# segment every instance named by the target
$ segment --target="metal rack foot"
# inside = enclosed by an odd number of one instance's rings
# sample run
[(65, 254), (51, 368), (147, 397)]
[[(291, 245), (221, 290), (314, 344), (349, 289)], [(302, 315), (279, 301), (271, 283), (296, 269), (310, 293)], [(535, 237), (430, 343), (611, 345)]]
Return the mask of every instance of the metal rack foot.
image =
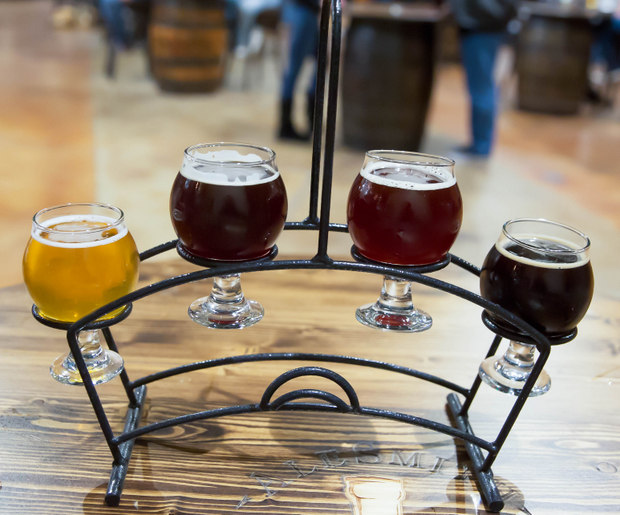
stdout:
[[(493, 476), (492, 470), (483, 470), (483, 465), (485, 460), (480, 448), (470, 442), (463, 441), (465, 448), (473, 466), (473, 472), (478, 482), (479, 490), (483, 497), (486, 505), (489, 510), (495, 513), (500, 512), (504, 506), (504, 502), (498, 489)], [(447, 397), (447, 406), (457, 428), (468, 433), (473, 434), (467, 415), (462, 415), (462, 405), (456, 394), (451, 393)]]
[[(129, 462), (134, 445), (135, 440), (131, 439), (118, 445), (118, 450), (123, 458), (119, 462), (114, 462), (108, 485), (108, 489), (105, 498), (105, 503), (109, 506), (118, 506), (119, 504), (125, 478), (127, 474)], [(146, 396), (146, 386), (144, 385), (137, 388), (134, 392), (136, 404), (134, 405), (129, 404), (125, 420), (124, 433), (136, 429), (139, 425)]]

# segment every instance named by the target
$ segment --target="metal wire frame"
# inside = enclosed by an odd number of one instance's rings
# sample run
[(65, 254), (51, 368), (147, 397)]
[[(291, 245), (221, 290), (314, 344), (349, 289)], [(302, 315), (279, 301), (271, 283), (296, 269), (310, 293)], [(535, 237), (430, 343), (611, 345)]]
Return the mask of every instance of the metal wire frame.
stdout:
[[(261, 411), (292, 410), (317, 410), (366, 415), (390, 419), (430, 429), (462, 440), (473, 464), (473, 470), (486, 503), (492, 511), (500, 511), (504, 503), (493, 480), (491, 468), (549, 355), (551, 344), (547, 338), (512, 313), (470, 291), (409, 268), (353, 261), (339, 261), (317, 256), (308, 260), (283, 260), (231, 263), (176, 276), (148, 285), (114, 301), (67, 327), (68, 342), (100, 425), (114, 459), (114, 466), (106, 500), (110, 505), (118, 504), (123, 481), (135, 439), (157, 430), (194, 421)], [(196, 362), (160, 371), (133, 381), (129, 379), (126, 369), (122, 372), (121, 378), (129, 399), (128, 417), (122, 433), (116, 435), (111, 427), (80, 352), (77, 337), (80, 331), (92, 326), (103, 315), (153, 294), (185, 284), (227, 274), (275, 270), (297, 270), (301, 269), (339, 270), (387, 275), (404, 279), (446, 292), (478, 305), (487, 311), (504, 319), (528, 335), (540, 351), (531, 374), (494, 440), (488, 441), (476, 436), (469, 423), (468, 412), (482, 381), (476, 376), (471, 387), (466, 388), (440, 377), (395, 364), (349, 356), (292, 352), (288, 353), (269, 353), (235, 356)], [(356, 394), (350, 385), (344, 386), (335, 372), (325, 369), (325, 375), (342, 386), (349, 399), (349, 404), (324, 391), (308, 390), (292, 392), (272, 402), (270, 396), (280, 385), (289, 380), (288, 372), (277, 378), (268, 386), (260, 402), (187, 414), (139, 427), (140, 412), (148, 383), (193, 371), (221, 366), (260, 361), (305, 361), (341, 363), (387, 370), (429, 382), (453, 391), (448, 397), (448, 408), (455, 422), (455, 427), (413, 415), (360, 405)], [(140, 256), (144, 259), (176, 247), (176, 240), (160, 246), (157, 252), (153, 248)], [(452, 263), (466, 270), (477, 272), (476, 267), (453, 255), (448, 255)], [(118, 352), (109, 327), (104, 327), (103, 332), (109, 347)], [(497, 335), (490, 346), (487, 357), (495, 354), (502, 337)], [(321, 400), (328, 403), (299, 403), (293, 401), (302, 396)], [(311, 367), (295, 369), (305, 376), (316, 369)], [(465, 400), (462, 405), (456, 394), (463, 396)]]
[[(137, 438), (156, 430), (193, 421), (261, 411), (308, 410), (358, 414), (386, 418), (437, 431), (463, 441), (485, 503), (491, 511), (500, 511), (504, 504), (494, 480), (491, 468), (533, 387), (550, 353), (551, 342), (544, 335), (510, 312), (470, 291), (425, 275), (429, 268), (391, 266), (364, 260), (336, 261), (329, 257), (327, 247), (329, 232), (347, 232), (346, 225), (330, 223), (330, 209), (341, 36), (341, 0), (324, 0), (321, 9), (314, 130), (309, 209), (308, 217), (300, 222), (287, 222), (285, 230), (313, 230), (319, 233), (317, 253), (313, 258), (298, 260), (262, 260), (239, 263), (226, 263), (166, 279), (139, 289), (102, 307), (72, 324), (50, 324), (33, 312), (39, 321), (67, 331), (67, 340), (102, 431), (114, 460), (106, 497), (106, 504), (118, 506), (134, 443)], [(89, 328), (101, 328), (109, 349), (119, 352), (109, 327), (128, 315), (133, 302), (170, 288), (220, 275), (260, 271), (300, 269), (338, 270), (386, 275), (416, 282), (464, 299), (507, 321), (530, 338), (540, 353), (530, 375), (494, 440), (489, 441), (476, 436), (469, 422), (468, 411), (482, 382), (477, 374), (470, 388), (465, 388), (440, 377), (402, 366), (349, 356), (303, 353), (270, 353), (236, 356), (197, 362), (159, 372), (131, 381), (126, 370), (119, 374), (129, 401), (124, 428), (120, 435), (114, 433), (80, 351), (77, 336), (80, 331)], [(447, 406), (456, 427), (409, 414), (362, 406), (354, 389), (343, 376), (323, 367), (309, 366), (296, 368), (277, 377), (266, 389), (259, 402), (191, 413), (143, 426), (139, 425), (148, 383), (196, 370), (242, 363), (277, 360), (328, 362), (370, 367), (398, 373), (433, 383), (452, 391), (447, 398)], [(331, 393), (314, 389), (295, 390), (271, 400), (277, 389), (285, 383), (301, 375), (319, 375), (327, 378), (340, 386), (346, 395), (348, 402)], [(142, 261), (177, 247), (177, 240), (172, 240), (141, 253)], [(475, 275), (481, 273), (477, 267), (454, 255), (448, 255), (449, 262)], [(122, 306), (129, 306), (117, 319), (100, 322), (96, 320)], [(494, 355), (502, 338), (502, 334), (496, 334), (486, 357)], [(295, 402), (301, 398), (318, 400), (322, 402)], [(462, 404), (457, 394), (465, 397)], [(325, 116), (325, 131), (322, 125)]]

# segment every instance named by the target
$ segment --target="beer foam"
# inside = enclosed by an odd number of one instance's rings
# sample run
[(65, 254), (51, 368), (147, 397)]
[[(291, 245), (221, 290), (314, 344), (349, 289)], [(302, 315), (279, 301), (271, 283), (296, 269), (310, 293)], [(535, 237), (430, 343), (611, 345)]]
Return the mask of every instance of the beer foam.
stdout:
[[(31, 235), (33, 239), (44, 245), (65, 248), (85, 248), (114, 243), (128, 234), (128, 228), (123, 224), (116, 224), (117, 220), (112, 218), (98, 215), (88, 214), (90, 215), (69, 215), (53, 218), (38, 224), (42, 226), (48, 228), (62, 224), (65, 228), (44, 230), (33, 224)], [(84, 224), (105, 224), (101, 227), (92, 226), (85, 231)], [(105, 235), (114, 232), (111, 236)]]
[(256, 154), (242, 154), (236, 150), (224, 149), (205, 152), (195, 152), (190, 156), (185, 157), (180, 172), (185, 178), (199, 182), (217, 185), (236, 186), (247, 186), (271, 182), (279, 177), (279, 172), (274, 168), (266, 163)]
[[(363, 167), (360, 173), (364, 178), (374, 183), (389, 187), (411, 190), (435, 190), (448, 188), (456, 184), (456, 179), (446, 167), (423, 165), (420, 163), (410, 163), (406, 164), (385, 162), (374, 162)], [(424, 182), (426, 176), (439, 182), (433, 183)]]
[[(554, 237), (546, 237), (542, 238), (538, 235), (522, 233), (524, 234), (511, 235), (512, 239), (522, 242), (530, 247), (526, 247), (530, 252), (534, 252), (533, 248), (538, 248), (542, 258), (547, 255), (551, 258), (547, 261), (533, 259), (526, 256), (520, 256), (510, 251), (506, 246), (519, 245), (508, 237), (503, 238), (495, 244), (496, 249), (507, 258), (520, 263), (541, 268), (554, 269), (564, 269), (575, 268), (586, 265), (590, 260), (588, 252), (577, 252), (582, 249), (570, 241)], [(569, 262), (561, 262), (553, 261), (553, 256), (573, 254), (575, 261)]]

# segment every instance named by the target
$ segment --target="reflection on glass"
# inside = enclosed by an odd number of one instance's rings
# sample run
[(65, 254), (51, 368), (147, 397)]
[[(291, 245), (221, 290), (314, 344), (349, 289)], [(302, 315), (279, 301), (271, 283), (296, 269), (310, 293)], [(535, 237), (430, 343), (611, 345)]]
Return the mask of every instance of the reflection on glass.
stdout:
[(403, 508), (402, 504), (405, 497), (404, 485), (402, 479), (367, 476), (351, 476), (344, 478), (346, 496), (350, 501), (352, 505), (354, 515), (403, 515)]

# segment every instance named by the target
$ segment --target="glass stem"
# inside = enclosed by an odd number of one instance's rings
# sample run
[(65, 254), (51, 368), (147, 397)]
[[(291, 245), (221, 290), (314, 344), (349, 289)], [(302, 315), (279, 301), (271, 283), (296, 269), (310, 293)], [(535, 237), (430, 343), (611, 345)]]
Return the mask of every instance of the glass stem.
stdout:
[(214, 277), (213, 287), (210, 296), (209, 300), (218, 304), (237, 305), (243, 304), (245, 301), (241, 286), (240, 275), (239, 273), (222, 276), (218, 276)]
[[(108, 359), (106, 354), (100, 343), (99, 330), (85, 330), (78, 333), (78, 342), (81, 353), (89, 369), (95, 366), (100, 367), (104, 366)], [(65, 359), (65, 365), (68, 369), (77, 370), (77, 366), (71, 351)]]
[(391, 311), (414, 311), (412, 297), (411, 281), (406, 280), (389, 276), (384, 276), (383, 283), (378, 303), (382, 308)]
[(86, 361), (99, 358), (104, 352), (101, 346), (99, 332), (98, 330), (83, 330), (78, 335), (78, 340), (81, 352)]
[(504, 355), (504, 359), (509, 363), (522, 369), (526, 369), (528, 374), (534, 363), (534, 358), (535, 346), (512, 340), (509, 345)]
[(507, 378), (513, 381), (517, 381), (524, 382), (528, 378), (534, 364), (534, 358), (535, 346), (512, 340), (503, 356), (499, 360), (496, 365), (498, 370)]

